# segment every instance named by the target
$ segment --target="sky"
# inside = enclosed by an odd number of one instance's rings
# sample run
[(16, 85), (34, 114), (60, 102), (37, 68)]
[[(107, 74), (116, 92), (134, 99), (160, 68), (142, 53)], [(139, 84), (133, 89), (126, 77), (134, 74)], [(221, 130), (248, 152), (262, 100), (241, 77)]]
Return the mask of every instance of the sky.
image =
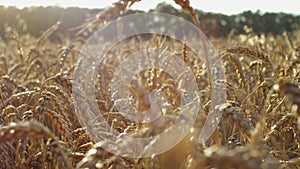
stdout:
[[(191, 6), (197, 9), (202, 10), (206, 12), (213, 12), (226, 14), (230, 15), (233, 14), (237, 14), (247, 10), (250, 10), (254, 12), (258, 10), (262, 12), (283, 12), (295, 14), (300, 16), (300, 5), (299, 0), (190, 0)], [(0, 0), (0, 5), (9, 6), (16, 6), (20, 8), (34, 6), (50, 6), (73, 7), (96, 8), (103, 8), (108, 6), (112, 3), (118, 0), (95, 0), (91, 1), (85, 0)], [(175, 7), (180, 8), (171, 0), (142, 0), (132, 6), (132, 9), (146, 10), (146, 11), (152, 8), (155, 8), (156, 5), (164, 1), (169, 4), (173, 5)]]

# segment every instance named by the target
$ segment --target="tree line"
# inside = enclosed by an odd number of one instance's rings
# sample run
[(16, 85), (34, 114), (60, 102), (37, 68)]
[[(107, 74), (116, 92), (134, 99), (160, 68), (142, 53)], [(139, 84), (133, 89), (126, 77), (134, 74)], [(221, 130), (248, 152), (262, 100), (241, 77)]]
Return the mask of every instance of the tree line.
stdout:
[[(103, 9), (91, 9), (74, 7), (65, 9), (60, 7), (36, 7), (19, 9), (15, 7), (8, 7), (0, 6), (0, 36), (5, 38), (5, 30), (8, 24), (18, 31), (19, 34), (28, 33), (34, 36), (38, 36), (45, 30), (58, 21), (62, 22), (62, 23), (56, 33), (51, 38), (55, 40), (63, 36), (67, 36), (71, 37), (75, 35), (72, 28), (75, 28), (80, 25), (86, 20), (93, 17)], [(280, 34), (284, 31), (290, 32), (294, 29), (300, 29), (300, 15), (295, 15), (283, 13), (262, 13), (259, 11), (254, 12), (248, 11), (235, 15), (227, 15), (216, 13), (207, 13), (196, 9), (197, 18), (199, 19), (204, 32), (209, 36), (219, 37), (228, 35), (230, 31), (234, 29), (238, 32), (242, 32), (245, 25), (252, 28), (255, 33), (267, 33)], [(156, 6), (156, 8), (149, 11), (163, 12), (182, 17), (192, 22), (190, 15), (186, 12), (180, 9), (177, 9), (172, 6), (165, 3), (161, 3)], [(125, 15), (137, 12), (143, 12), (141, 11), (129, 10)]]

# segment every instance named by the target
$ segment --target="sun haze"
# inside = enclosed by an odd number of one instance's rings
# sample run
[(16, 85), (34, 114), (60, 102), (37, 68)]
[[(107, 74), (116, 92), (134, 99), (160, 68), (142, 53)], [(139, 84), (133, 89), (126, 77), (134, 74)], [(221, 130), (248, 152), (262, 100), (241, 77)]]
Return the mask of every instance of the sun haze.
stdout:
[[(243, 12), (243, 11), (250, 10), (254, 12), (258, 10), (262, 12), (281, 12), (290, 13), (298, 15), (300, 14), (299, 6), (296, 0), (275, 1), (273, 0), (242, 0), (244, 1), (238, 0), (190, 0), (191, 6), (197, 9), (202, 10), (206, 12), (211, 12), (227, 14), (235, 14)], [(40, 1), (32, 0), (23, 1), (17, 0), (0, 0), (0, 5), (7, 6), (16, 6), (19, 8), (34, 6), (53, 6), (70, 7), (93, 8), (103, 8), (108, 6), (117, 1), (118, 0), (100, 0), (96, 1), (74, 0), (54, 0), (50, 1), (46, 0), (38, 0)], [(165, 2), (179, 8), (174, 2), (173, 0), (142, 0), (136, 3), (132, 7), (132, 9), (144, 10), (146, 11), (152, 8), (155, 8), (156, 5), (162, 2)]]

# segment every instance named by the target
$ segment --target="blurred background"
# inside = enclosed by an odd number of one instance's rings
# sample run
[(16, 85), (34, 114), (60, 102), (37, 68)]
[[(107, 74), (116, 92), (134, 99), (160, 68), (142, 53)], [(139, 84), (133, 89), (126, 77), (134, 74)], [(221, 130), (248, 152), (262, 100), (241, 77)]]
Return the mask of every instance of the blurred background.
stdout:
[[(191, 0), (191, 5), (196, 11), (196, 17), (200, 20), (204, 33), (210, 37), (223, 37), (227, 35), (233, 30), (238, 33), (242, 33), (245, 29), (246, 25), (251, 28), (256, 34), (265, 33), (280, 34), (285, 31), (289, 32), (294, 29), (298, 29), (300, 22), (300, 11), (295, 1), (291, 0), (279, 1), (275, 1), (267, 0), (263, 1), (253, 0), (241, 1), (233, 0), (229, 1), (217, 0), (206, 1), (196, 0)], [(47, 28), (59, 21), (62, 23), (56, 32), (49, 38), (52, 40), (61, 40), (62, 37), (70, 37), (74, 36), (74, 28), (84, 23), (87, 19), (92, 18), (98, 13), (111, 5), (116, 0), (94, 1), (73, 0), (59, 1), (61, 0), (48, 1), (44, 0), (36, 1), (31, 0), (27, 1), (22, 1), (14, 0), (8, 1), (0, 0), (0, 37), (4, 37), (5, 27), (8, 25), (16, 29), (19, 34), (23, 34), (27, 33), (37, 37)], [(137, 12), (154, 11), (168, 13), (183, 17), (192, 22), (190, 15), (186, 12), (180, 9), (180, 6), (176, 5), (172, 0), (165, 1), (161, 0), (144, 0), (135, 3), (125, 15)]]

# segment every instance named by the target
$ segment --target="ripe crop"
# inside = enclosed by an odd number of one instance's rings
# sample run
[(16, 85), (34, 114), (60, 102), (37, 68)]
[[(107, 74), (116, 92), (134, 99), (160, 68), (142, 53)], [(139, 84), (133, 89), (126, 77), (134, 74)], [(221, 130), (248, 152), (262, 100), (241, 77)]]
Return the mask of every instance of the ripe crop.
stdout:
[[(219, 125), (210, 138), (203, 144), (199, 144), (196, 139), (199, 135), (199, 131), (204, 123), (211, 104), (211, 88), (208, 79), (207, 67), (186, 44), (167, 37), (156, 35), (132, 38), (115, 46), (109, 53), (109, 58), (101, 63), (101, 67), (97, 71), (95, 82), (97, 105), (108, 123), (120, 132), (129, 133), (141, 129), (140, 136), (150, 136), (158, 134), (172, 123), (166, 123), (158, 128), (132, 122), (117, 113), (109, 92), (110, 84), (118, 63), (135, 51), (145, 48), (157, 47), (171, 51), (188, 65), (196, 80), (199, 90), (199, 95), (203, 106), (190, 133), (177, 146), (165, 153), (147, 158), (141, 158), (137, 159), (118, 156), (104, 150), (99, 143), (93, 142), (75, 114), (74, 105), (74, 99), (72, 95), (73, 75), (76, 64), (80, 64), (77, 59), (84, 42), (74, 39), (67, 38), (58, 44), (51, 41), (47, 38), (58, 29), (61, 23), (56, 23), (37, 38), (27, 34), (20, 34), (13, 28), (6, 25), (5, 30), (6, 39), (0, 39), (0, 168), (158, 168), (242, 168), (246, 169), (259, 168), (300, 168), (300, 63), (300, 30), (296, 29), (292, 32), (285, 32), (281, 35), (265, 34), (256, 34), (249, 28), (245, 26), (245, 33), (238, 34), (234, 33), (224, 38), (212, 38), (212, 42), (217, 49), (225, 71), (226, 80), (222, 81), (227, 95), (226, 104), (222, 105), (222, 118)], [(162, 89), (169, 103), (174, 107), (179, 107), (181, 97), (176, 89), (178, 85), (166, 72), (153, 68), (139, 73), (132, 79), (130, 91), (135, 98), (135, 104), (138, 110), (145, 110), (149, 108), (149, 100), (145, 99), (138, 89), (143, 86), (148, 93), (153, 90), (158, 88)], [(105, 11), (106, 16), (113, 16), (117, 14), (107, 15), (107, 13), (118, 11), (117, 15), (125, 11), (130, 5), (126, 4), (120, 4)], [(175, 1), (193, 15), (193, 9), (189, 7), (188, 1)], [(114, 18), (102, 18), (102, 14), (89, 25), (104, 24), (104, 20), (110, 20)], [(170, 111), (165, 113), (170, 119), (178, 117), (174, 112)], [(79, 34), (87, 32), (87, 27), (81, 27)], [(135, 45), (138, 40), (140, 45)]]

